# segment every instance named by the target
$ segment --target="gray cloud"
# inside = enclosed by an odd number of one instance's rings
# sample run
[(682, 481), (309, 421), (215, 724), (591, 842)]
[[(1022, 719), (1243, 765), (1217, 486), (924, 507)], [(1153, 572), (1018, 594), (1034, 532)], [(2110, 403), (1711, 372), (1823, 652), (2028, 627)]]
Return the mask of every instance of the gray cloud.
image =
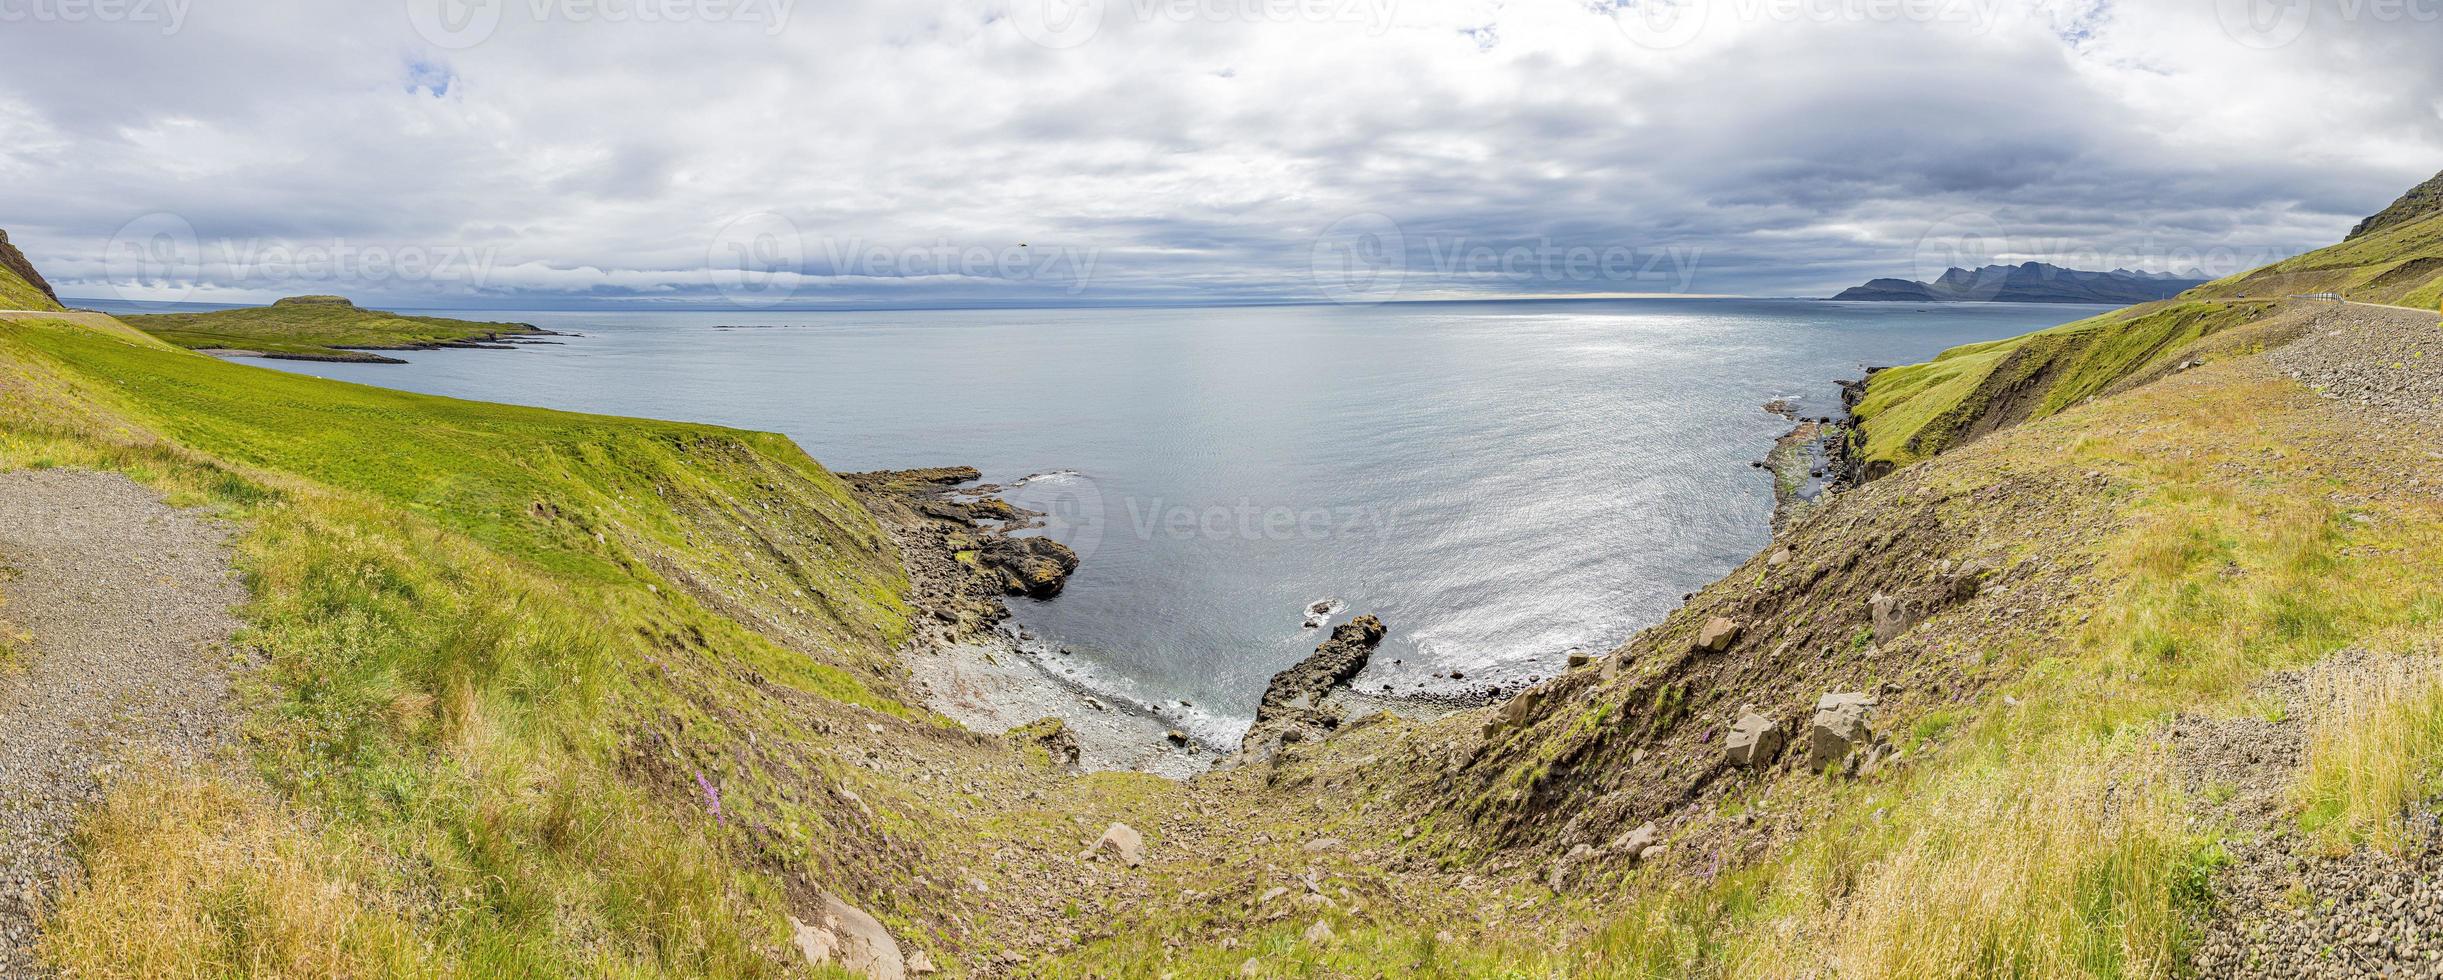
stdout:
[[(1874, 275), (1913, 275), (1929, 248), (2162, 269), (2264, 260), (2323, 244), (2443, 164), (2443, 1), (2264, 3), (2252, 22), (2244, 0), (1935, 0), (1897, 7), (1854, 0), (1720, 0), (1693, 6), (1664, 34), (1640, 26), (1668, 0), (1594, 10), (1578, 3), (1100, 0), (1091, 36), (1067, 47), (1040, 45), (1047, 0), (993, 0), (748, 6), (750, 20), (606, 21), (603, 11), (698, 11), (692, 0), (477, 0), (498, 22), (469, 45), (417, 18), (462, 0), (201, 0), (178, 21), (18, 18), (0, 31), (0, 219), (70, 296), (254, 301), (311, 289), (400, 304), (550, 305), (623, 299), (716, 304), (738, 295), (808, 304), (1312, 300), (1363, 276), (1397, 272), (1398, 296), (1673, 291), (1817, 296)], [(0, 16), (42, 8), (38, 0), (0, 0)], [(130, 226), (160, 250), (130, 252)]]

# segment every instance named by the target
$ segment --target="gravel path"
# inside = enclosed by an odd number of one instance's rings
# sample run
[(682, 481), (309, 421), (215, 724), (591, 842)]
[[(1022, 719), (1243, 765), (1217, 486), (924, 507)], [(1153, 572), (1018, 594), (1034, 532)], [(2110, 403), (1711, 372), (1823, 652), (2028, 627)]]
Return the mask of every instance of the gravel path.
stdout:
[(99, 777), (133, 750), (165, 752), (174, 760), (207, 760), (235, 734), (228, 694), (228, 641), (239, 623), (230, 611), (246, 594), (231, 568), (226, 525), (163, 505), (158, 495), (117, 474), (49, 470), (0, 473), (0, 563), (15, 571), (4, 583), (7, 618), (33, 636), (22, 673), (0, 676), (0, 977), (32, 976), (33, 909), (63, 872), (72, 870), (65, 843), (78, 808), (99, 796)]
[(2330, 399), (2423, 414), (2443, 408), (2443, 327), (2438, 327), (2438, 314), (2400, 308), (2353, 304), (2332, 306), (2312, 319), (2303, 337), (2271, 353), (2273, 365)]
[(2443, 841), (2433, 807), (2419, 807), (2410, 816), (2410, 844), (2397, 856), (2366, 848), (2334, 856), (2298, 829), (2289, 791), (2305, 760), (2306, 742), (2317, 712), (2336, 704), (2336, 691), (2380, 674), (2399, 676), (2436, 669), (2434, 660), (2346, 651), (2310, 667), (2271, 675), (2257, 693), (2286, 707), (2278, 717), (2179, 718), (2171, 734), (2191, 792), (2208, 801), (2200, 817), (2229, 829), (2230, 864), (2214, 878), (2216, 910), (2197, 949), (2196, 972), (2209, 977), (2354, 978), (2443, 976)]

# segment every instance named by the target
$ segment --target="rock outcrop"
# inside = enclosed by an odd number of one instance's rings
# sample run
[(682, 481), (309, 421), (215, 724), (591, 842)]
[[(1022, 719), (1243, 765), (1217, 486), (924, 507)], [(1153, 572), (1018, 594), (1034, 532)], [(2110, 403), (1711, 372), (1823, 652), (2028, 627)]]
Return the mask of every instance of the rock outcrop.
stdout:
[(1081, 765), (1082, 747), (1064, 721), (1057, 717), (1047, 717), (1009, 730), (1003, 736), (1014, 745), (1023, 746), (1033, 745), (1043, 748), (1052, 764), (1057, 768), (1075, 770)]
[(57, 294), (30, 262), (9, 240), (5, 231), (0, 229), (0, 269), (4, 269), (41, 292), (55, 304), (60, 303)]
[(987, 542), (981, 553), (982, 561), (999, 572), (1006, 593), (1036, 598), (1049, 598), (1060, 593), (1079, 562), (1078, 556), (1066, 546), (1045, 537), (1035, 536), (1022, 538), (1000, 537)]
[(2345, 241), (2354, 240), (2390, 227), (2419, 219), (2438, 212), (2443, 212), (2443, 172), (2412, 189), (2383, 210), (2361, 221), (2345, 236)]
[(1325, 702), (1333, 690), (1349, 683), (1366, 665), (1388, 630), (1375, 616), (1362, 615), (1340, 626), (1307, 658), (1274, 676), (1264, 695), (1255, 720), (1244, 738), (1235, 762), (1260, 761), (1274, 756), (1284, 745), (1324, 737), (1341, 726), (1341, 713)]

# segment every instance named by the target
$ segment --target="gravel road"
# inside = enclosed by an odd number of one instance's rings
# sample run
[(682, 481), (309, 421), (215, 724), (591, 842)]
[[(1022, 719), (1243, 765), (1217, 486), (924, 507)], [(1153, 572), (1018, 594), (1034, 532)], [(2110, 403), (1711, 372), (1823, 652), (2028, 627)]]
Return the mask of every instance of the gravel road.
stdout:
[(246, 594), (231, 567), (226, 525), (196, 513), (171, 509), (154, 493), (119, 475), (67, 470), (0, 472), (0, 565), (14, 571), (1, 584), (8, 619), (33, 636), (22, 672), (0, 676), (0, 977), (32, 976), (33, 910), (73, 866), (65, 846), (78, 808), (98, 797), (100, 776), (133, 752), (161, 752), (175, 760), (206, 760), (235, 735), (229, 692), (230, 639), (239, 622), (230, 611)]

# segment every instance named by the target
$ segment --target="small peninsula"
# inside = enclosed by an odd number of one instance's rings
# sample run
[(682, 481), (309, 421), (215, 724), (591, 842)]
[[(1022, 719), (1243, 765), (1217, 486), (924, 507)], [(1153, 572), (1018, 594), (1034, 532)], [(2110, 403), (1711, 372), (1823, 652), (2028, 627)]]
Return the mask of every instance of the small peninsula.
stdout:
[(556, 336), (551, 332), (523, 323), (481, 322), (401, 314), (361, 308), (342, 296), (311, 295), (284, 298), (267, 307), (251, 307), (208, 312), (126, 316), (124, 321), (172, 344), (205, 352), (277, 359), (368, 363), (405, 363), (374, 352), (450, 348), (508, 348), (510, 338)]

